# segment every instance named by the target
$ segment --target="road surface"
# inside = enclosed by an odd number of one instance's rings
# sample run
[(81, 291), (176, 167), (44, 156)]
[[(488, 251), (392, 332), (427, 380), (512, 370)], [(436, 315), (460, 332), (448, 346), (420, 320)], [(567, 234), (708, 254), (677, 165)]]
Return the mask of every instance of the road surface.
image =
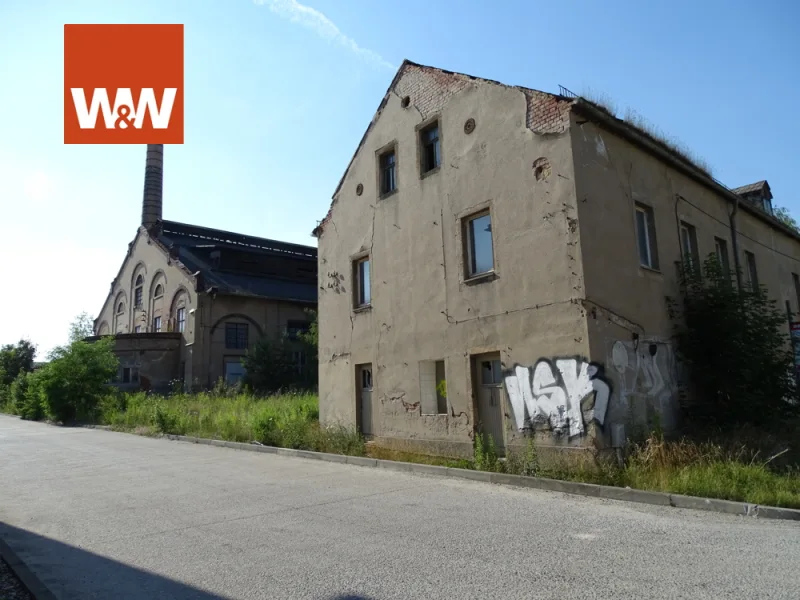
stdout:
[(257, 453), (94, 430), (59, 428), (0, 415), (0, 536), (60, 599), (344, 599), (512, 599), (773, 598), (800, 599), (800, 526), (796, 523), (636, 504)]

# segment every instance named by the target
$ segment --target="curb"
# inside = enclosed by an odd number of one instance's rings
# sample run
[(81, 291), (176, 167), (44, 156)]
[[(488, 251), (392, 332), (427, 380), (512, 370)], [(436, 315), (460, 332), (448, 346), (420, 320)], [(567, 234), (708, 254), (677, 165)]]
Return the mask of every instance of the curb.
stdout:
[(9, 566), (13, 572), (32, 597), (36, 600), (56, 600), (56, 597), (34, 573), (26, 566), (6, 542), (0, 539), (0, 556)]
[(700, 510), (768, 519), (800, 521), (800, 510), (796, 509), (757, 505), (744, 502), (688, 496), (663, 492), (657, 492), (535, 477), (523, 476), (386, 460), (265, 446), (258, 443), (244, 443), (167, 434), (161, 437), (171, 440), (293, 457), (319, 460), (360, 466), (477, 481), (522, 488), (527, 488), (607, 499), (678, 508)]

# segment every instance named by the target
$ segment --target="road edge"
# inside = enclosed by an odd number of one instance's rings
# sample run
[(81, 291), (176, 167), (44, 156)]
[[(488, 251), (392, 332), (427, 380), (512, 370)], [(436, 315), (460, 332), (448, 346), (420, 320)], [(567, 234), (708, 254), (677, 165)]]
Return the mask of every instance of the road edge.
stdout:
[(0, 537), (0, 557), (8, 564), (12, 571), (29, 593), (36, 600), (57, 600), (55, 595), (51, 591), (31, 569), (23, 562), (12, 548)]
[(326, 453), (267, 446), (256, 443), (247, 443), (165, 434), (161, 438), (180, 442), (207, 445), (300, 458), (313, 459), (359, 466), (478, 481), (521, 488), (527, 488), (645, 504), (707, 511), (768, 519), (800, 521), (800, 510), (795, 509), (760, 505), (743, 502), (683, 495), (585, 483), (446, 467)]

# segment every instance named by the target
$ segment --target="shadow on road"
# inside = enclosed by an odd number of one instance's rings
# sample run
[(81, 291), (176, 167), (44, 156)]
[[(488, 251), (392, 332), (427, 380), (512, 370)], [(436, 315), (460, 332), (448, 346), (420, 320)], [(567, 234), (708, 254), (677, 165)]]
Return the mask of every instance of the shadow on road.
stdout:
[[(64, 600), (104, 600), (111, 598), (118, 600), (149, 600), (155, 598), (168, 598), (172, 600), (235, 600), (234, 596), (222, 596), (158, 575), (16, 527), (0, 522), (0, 538), (15, 552), (17, 556), (52, 593)], [(367, 596), (344, 594), (335, 596), (321, 597), (321, 600), (370, 600)], [(271, 597), (269, 590), (265, 588), (263, 598)]]

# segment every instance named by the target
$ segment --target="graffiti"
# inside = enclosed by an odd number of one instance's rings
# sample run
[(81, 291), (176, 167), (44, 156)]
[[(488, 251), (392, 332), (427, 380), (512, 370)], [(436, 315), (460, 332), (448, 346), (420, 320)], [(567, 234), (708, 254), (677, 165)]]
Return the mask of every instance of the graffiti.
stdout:
[(546, 359), (540, 359), (532, 369), (519, 365), (505, 374), (505, 384), (518, 430), (546, 425), (558, 435), (568, 433), (569, 437), (585, 434), (585, 427), (582, 403), (593, 393), (594, 397), (593, 419), (602, 426), (604, 422), (610, 395), (610, 386), (603, 376), (602, 366), (577, 358), (555, 359), (554, 364)]

